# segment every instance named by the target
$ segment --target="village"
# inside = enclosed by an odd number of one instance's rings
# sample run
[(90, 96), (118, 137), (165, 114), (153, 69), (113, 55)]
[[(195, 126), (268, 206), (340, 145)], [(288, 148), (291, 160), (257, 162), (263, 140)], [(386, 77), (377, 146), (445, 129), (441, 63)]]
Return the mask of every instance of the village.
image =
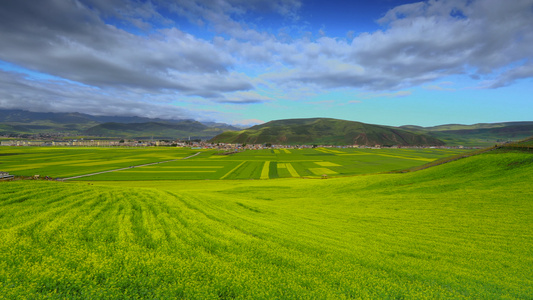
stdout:
[(59, 140), (30, 140), (9, 139), (5, 140), (0, 140), (0, 146), (21, 146), (44, 147), (50, 146), (67, 147), (190, 147), (194, 149), (208, 149), (234, 151), (247, 150), (276, 149), (296, 149), (317, 148), (321, 147), (326, 148), (363, 148), (370, 149), (393, 148), (420, 148), (443, 149), (464, 149), (464, 146), (413, 146), (391, 145), (331, 145), (283, 145), (267, 143), (261, 144), (256, 144), (214, 143), (197, 139), (193, 140), (139, 140), (135, 139), (107, 140), (85, 139)]

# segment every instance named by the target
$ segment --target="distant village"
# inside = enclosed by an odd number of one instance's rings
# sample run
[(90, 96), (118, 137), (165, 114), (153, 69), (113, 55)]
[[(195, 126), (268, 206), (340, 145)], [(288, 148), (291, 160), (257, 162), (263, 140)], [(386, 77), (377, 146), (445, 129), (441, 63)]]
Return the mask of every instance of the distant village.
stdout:
[(50, 146), (73, 147), (166, 147), (190, 147), (194, 149), (210, 149), (232, 151), (248, 150), (271, 149), (279, 149), (283, 148), (287, 149), (327, 147), (332, 148), (368, 148), (372, 149), (389, 148), (430, 148), (449, 149), (466, 148), (462, 146), (427, 146), (375, 145), (345, 145), (341, 146), (329, 145), (279, 145), (267, 143), (263, 144), (241, 144), (219, 143), (212, 143), (208, 141), (196, 140), (140, 140), (132, 139), (110, 140), (82, 139), (62, 140), (58, 141), (52, 140), (29, 140), (7, 139), (5, 140), (0, 140), (0, 146)]

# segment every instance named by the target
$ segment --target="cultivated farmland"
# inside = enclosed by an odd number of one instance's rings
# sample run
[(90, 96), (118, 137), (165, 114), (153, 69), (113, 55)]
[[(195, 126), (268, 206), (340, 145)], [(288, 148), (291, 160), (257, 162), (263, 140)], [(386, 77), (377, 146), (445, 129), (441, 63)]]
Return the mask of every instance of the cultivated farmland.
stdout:
[[(276, 149), (245, 151), (229, 155), (220, 155), (215, 151), (194, 150), (178, 148), (123, 149), (119, 148), (14, 148), (4, 147), (0, 149), (2, 153), (2, 170), (18, 175), (28, 176), (37, 175), (66, 178), (74, 176), (165, 161), (164, 163), (80, 178), (79, 180), (173, 180), (196, 179), (266, 179), (300, 177), (341, 176), (385, 172), (419, 166), (443, 157), (465, 152), (465, 150), (453, 149), (344, 149), (328, 148), (306, 149)], [(183, 159), (199, 151), (200, 154), (189, 159)]]
[(12, 147), (0, 147), (0, 169), (21, 176), (32, 176), (37, 174), (45, 176), (58, 177), (67, 177), (92, 173), (138, 165), (153, 163), (163, 161), (175, 160), (184, 158), (193, 154), (198, 151), (188, 149), (164, 148), (70, 148), (48, 147), (26, 147), (22, 148)]
[[(300, 163), (313, 163), (314, 167), (333, 170), (343, 163), (341, 158), (365, 156), (357, 151), (341, 151), (338, 161), (332, 158), (307, 161), (274, 160), (272, 156), (290, 153), (245, 152), (224, 171), (208, 172), (227, 177), (222, 180), (163, 180), (67, 182), (29, 181), (0, 182), (0, 296), (5, 298), (96, 299), (121, 298), (247, 299), (526, 299), (533, 297), (533, 184), (533, 153), (498, 150), (412, 173), (398, 174), (378, 174), (317, 180), (282, 178), (274, 180), (225, 180), (240, 168), (261, 178), (275, 166), (279, 176), (290, 173), (288, 165), (298, 172), (306, 170)], [(196, 170), (219, 170), (215, 166), (233, 157), (214, 158), (207, 152), (190, 159), (179, 161), (193, 164)], [(425, 158), (415, 152), (379, 152), (385, 157), (399, 156)], [(159, 165), (179, 170), (178, 161)], [(322, 151), (301, 150), (308, 154), (318, 154)]]

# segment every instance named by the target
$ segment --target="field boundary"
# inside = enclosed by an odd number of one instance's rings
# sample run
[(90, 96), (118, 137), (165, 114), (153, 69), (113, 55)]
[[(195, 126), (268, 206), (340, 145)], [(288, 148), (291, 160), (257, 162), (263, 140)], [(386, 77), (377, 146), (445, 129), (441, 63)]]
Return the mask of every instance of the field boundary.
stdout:
[(293, 166), (292, 165), (291, 163), (286, 163), (286, 167), (289, 172), (290, 173), (292, 177), (300, 177), (300, 176)]
[(232, 173), (240, 167), (245, 163), (248, 161), (244, 161), (242, 162), (234, 168), (228, 172), (223, 176), (219, 179), (223, 179), (230, 175)]
[(419, 171), (447, 163), (474, 156), (500, 149), (508, 149), (522, 151), (529, 151), (533, 150), (533, 147), (529, 145), (522, 145), (523, 142), (533, 140), (533, 138), (528, 138), (515, 143), (502, 144), (489, 147), (473, 151), (463, 154), (456, 155), (436, 160), (420, 166), (398, 171), (391, 171), (385, 173), (403, 173)]
[[(66, 178), (62, 178), (63, 181), (68, 180), (74, 179), (91, 176), (107, 173), (119, 171), (128, 170), (134, 168), (149, 166), (163, 163), (174, 162), (172, 161), (177, 161), (180, 159), (173, 159), (175, 160), (170, 160), (158, 162), (139, 165), (116, 169), (104, 171), (93, 173), (75, 176)], [(191, 158), (200, 154), (200, 152), (198, 152), (192, 155), (181, 159), (182, 160)]]
[(260, 179), (269, 179), (270, 163), (270, 161), (265, 161), (261, 174)]

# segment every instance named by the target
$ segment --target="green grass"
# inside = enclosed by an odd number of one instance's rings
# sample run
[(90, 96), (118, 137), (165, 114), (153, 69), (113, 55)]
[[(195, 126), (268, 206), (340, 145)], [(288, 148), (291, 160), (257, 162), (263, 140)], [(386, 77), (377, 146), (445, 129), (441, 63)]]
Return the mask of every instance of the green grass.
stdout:
[(60, 177), (67, 177), (103, 171), (156, 162), (184, 158), (198, 151), (196, 150), (177, 148), (73, 148), (50, 147), (0, 147), (0, 170), (8, 172), (20, 176), (32, 176), (38, 174), (43, 176)]
[[(25, 181), (0, 182), (0, 298), (10, 299), (119, 298), (246, 299), (527, 299), (533, 298), (533, 184), (533, 154), (502, 150), (466, 158), (421, 171), (402, 174), (380, 174), (319, 180), (301, 179), (253, 180), (126, 181), (74, 182), (70, 183)], [(265, 164), (255, 160), (260, 176)]]
[[(316, 168), (327, 168), (329, 176), (342, 176), (384, 172), (416, 167), (443, 157), (465, 152), (465, 150), (425, 149), (345, 149), (337, 148), (260, 150), (246, 151), (227, 156), (215, 155), (216, 151), (203, 151), (202, 154), (186, 160), (179, 160), (192, 154), (198, 150), (171, 148), (148, 148), (134, 149), (112, 148), (98, 148), (0, 147), (0, 170), (21, 176), (37, 175), (63, 178), (138, 165), (177, 159), (178, 161), (81, 178), (80, 180), (104, 181), (109, 180), (164, 180), (207, 179), (267, 179), (294, 177), (319, 177), (323, 174)], [(269, 170), (262, 174), (266, 161), (270, 161)], [(282, 168), (277, 168), (278, 163)]]

